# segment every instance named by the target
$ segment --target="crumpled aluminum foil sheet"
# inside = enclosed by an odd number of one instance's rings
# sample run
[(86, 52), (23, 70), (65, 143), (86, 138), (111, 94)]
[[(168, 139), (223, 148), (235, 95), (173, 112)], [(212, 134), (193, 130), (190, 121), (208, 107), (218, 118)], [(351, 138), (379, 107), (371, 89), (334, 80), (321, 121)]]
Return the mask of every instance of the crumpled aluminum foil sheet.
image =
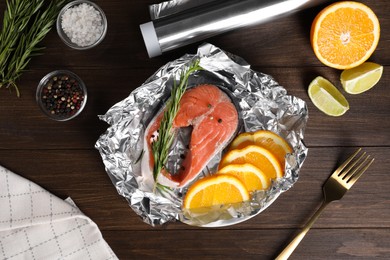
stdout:
[[(158, 70), (140, 86), (130, 93), (128, 97), (111, 107), (106, 114), (98, 117), (110, 125), (105, 133), (100, 136), (95, 145), (100, 153), (107, 172), (119, 194), (126, 198), (131, 208), (147, 223), (153, 226), (176, 220), (192, 225), (207, 227), (220, 227), (239, 223), (257, 215), (268, 207), (283, 192), (288, 190), (298, 179), (298, 173), (307, 155), (308, 150), (303, 141), (305, 127), (308, 119), (308, 110), (305, 102), (297, 97), (288, 95), (286, 89), (279, 85), (271, 76), (252, 70), (249, 64), (239, 57), (225, 52), (216, 46), (206, 43), (198, 48), (197, 54), (187, 54), (178, 59), (168, 63)], [(182, 210), (181, 205), (187, 188), (175, 189), (159, 188), (154, 191), (146, 184), (140, 167), (143, 156), (143, 141), (145, 129), (157, 112), (161, 110), (169, 96), (174, 80), (178, 81), (180, 72), (188, 67), (196, 59), (200, 59), (200, 65), (204, 70), (196, 73), (189, 78), (189, 87), (205, 83), (215, 84), (229, 93), (237, 108), (241, 120), (238, 132), (250, 132), (262, 129), (274, 131), (283, 137), (292, 145), (294, 152), (286, 156), (285, 176), (272, 183), (271, 189), (265, 191), (259, 191), (253, 195), (251, 201), (228, 206), (189, 212)], [(199, 178), (214, 173), (221, 158), (222, 151), (212, 159)], [(173, 157), (182, 151), (172, 150), (169, 156)]]

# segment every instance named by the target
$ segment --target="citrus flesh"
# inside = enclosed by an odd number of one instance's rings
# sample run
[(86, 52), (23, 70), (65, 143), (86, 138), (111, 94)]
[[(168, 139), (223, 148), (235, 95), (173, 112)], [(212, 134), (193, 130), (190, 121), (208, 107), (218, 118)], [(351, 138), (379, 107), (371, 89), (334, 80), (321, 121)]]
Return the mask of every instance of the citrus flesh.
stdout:
[(225, 174), (216, 174), (211, 176), (203, 178), (195, 182), (189, 189), (184, 199), (183, 203), (183, 207), (187, 209), (193, 209), (206, 207), (210, 207), (218, 205), (223, 205), (237, 203), (249, 200), (250, 196), (244, 184), (236, 177), (231, 175)]
[(380, 36), (380, 26), (378, 18), (372, 10), (364, 4), (352, 1), (341, 1), (330, 5), (322, 10), (313, 21), (311, 29), (311, 44), (314, 52), (318, 59), (324, 64), (333, 68), (340, 69), (347, 69), (355, 67), (363, 63), (372, 55), (378, 44)]
[(273, 179), (283, 177), (283, 171), (280, 163), (277, 159), (271, 152), (264, 148), (260, 147), (256, 145), (249, 145), (242, 149), (233, 149), (228, 151), (222, 159), (219, 166), (220, 169), (229, 164), (241, 164), (248, 163), (258, 168), (266, 174), (268, 178)]
[(320, 110), (326, 114), (332, 116), (340, 116), (344, 114), (349, 108), (349, 103), (338, 89), (334, 85), (324, 78), (320, 76), (318, 76), (311, 82), (308, 89), (308, 93), (310, 98), (315, 106)]
[(351, 69), (345, 70), (341, 73), (340, 80), (344, 89), (347, 93), (354, 94), (359, 94), (364, 92), (370, 89), (377, 84), (381, 77), (383, 72), (383, 66), (375, 63), (370, 62), (366, 62), (356, 67)]
[(231, 149), (241, 149), (249, 145), (253, 144), (267, 149), (276, 156), (282, 167), (284, 169), (285, 162), (285, 158), (286, 154), (291, 153), (293, 150), (287, 141), (277, 134), (271, 131), (265, 130), (261, 130), (251, 133), (243, 133), (238, 136), (234, 140), (231, 145)]
[(235, 176), (240, 179), (240, 180), (245, 186), (248, 191), (251, 192), (258, 190), (263, 190), (268, 188), (270, 184), (270, 180), (268, 176), (262, 171), (258, 168), (250, 164), (230, 164), (222, 168), (218, 172), (218, 174), (229, 174)]

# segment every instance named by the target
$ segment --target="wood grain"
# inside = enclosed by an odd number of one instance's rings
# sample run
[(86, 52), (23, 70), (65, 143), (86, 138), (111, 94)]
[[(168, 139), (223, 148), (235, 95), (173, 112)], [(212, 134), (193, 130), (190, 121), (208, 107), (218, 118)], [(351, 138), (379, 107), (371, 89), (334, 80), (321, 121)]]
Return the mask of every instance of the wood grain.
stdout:
[[(191, 232), (179, 230), (166, 230), (162, 232), (151, 231), (147, 233), (149, 239), (142, 240), (138, 238), (146, 233), (138, 231), (128, 232), (124, 231), (118, 232), (102, 232), (105, 238), (120, 258), (125, 259), (247, 259), (271, 259), (276, 256), (278, 252), (282, 250), (282, 245), (286, 242), (284, 238), (292, 236), (295, 230), (266, 229), (258, 230), (215, 230), (211, 232), (204, 230), (192, 230)], [(306, 238), (289, 259), (372, 259), (376, 258), (387, 259), (390, 253), (390, 242), (388, 238), (388, 229), (377, 230), (365, 229), (313, 229), (308, 234)]]

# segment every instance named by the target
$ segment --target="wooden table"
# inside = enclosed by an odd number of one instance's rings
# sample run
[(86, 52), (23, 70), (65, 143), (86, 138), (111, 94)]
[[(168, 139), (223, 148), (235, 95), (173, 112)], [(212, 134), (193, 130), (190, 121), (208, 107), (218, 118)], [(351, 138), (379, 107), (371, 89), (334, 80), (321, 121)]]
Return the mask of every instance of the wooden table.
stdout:
[[(97, 115), (105, 113), (112, 105), (128, 96), (130, 92), (140, 85), (162, 65), (187, 53), (195, 53), (198, 43), (171, 52), (157, 58), (149, 59), (139, 30), (139, 24), (149, 21), (147, 6), (155, 1), (96, 1), (105, 11), (109, 24), (107, 37), (98, 47), (85, 51), (72, 50), (63, 44), (53, 28), (42, 44), (47, 47), (42, 56), (34, 57), (18, 83), (22, 96), (18, 98), (4, 89), (0, 89), (0, 164), (5, 167), (33, 181), (61, 198), (71, 197), (85, 214), (97, 223), (108, 243), (120, 259), (178, 259), (191, 258), (214, 259), (272, 259), (303, 225), (317, 208), (322, 200), (321, 186), (336, 166), (359, 146), (376, 158), (375, 162), (341, 201), (332, 203), (323, 214), (290, 259), (351, 259), (390, 258), (390, 93), (389, 89), (390, 81), (390, 6), (385, 0), (373, 1), (361, 1), (373, 9), (381, 22), (381, 38), (377, 49), (369, 60), (384, 65), (384, 74), (378, 85), (368, 92), (358, 95), (345, 94), (350, 104), (350, 109), (344, 116), (337, 118), (327, 116), (314, 107), (307, 94), (307, 88), (311, 80), (321, 74), (342, 89), (339, 80), (340, 71), (326, 67), (317, 60), (310, 46), (309, 33), (312, 20), (324, 5), (302, 11), (276, 21), (228, 33), (209, 39), (209, 42), (241, 57), (251, 64), (253, 69), (272, 75), (289, 93), (306, 101), (309, 109), (309, 119), (305, 134), (305, 142), (309, 149), (308, 156), (300, 172), (300, 179), (289, 191), (283, 194), (264, 212), (244, 223), (222, 228), (200, 228), (188, 226), (178, 222), (156, 227), (145, 224), (129, 207), (125, 199), (119, 196), (106, 173), (100, 156), (94, 145), (99, 136), (107, 129), (108, 125), (98, 119)], [(68, 122), (55, 122), (44, 116), (35, 102), (35, 93), (38, 82), (45, 74), (56, 69), (68, 69), (79, 75), (86, 83), (88, 90), (88, 101), (85, 109), (80, 116)], [(0, 7), (2, 18), (5, 2), (1, 0)]]

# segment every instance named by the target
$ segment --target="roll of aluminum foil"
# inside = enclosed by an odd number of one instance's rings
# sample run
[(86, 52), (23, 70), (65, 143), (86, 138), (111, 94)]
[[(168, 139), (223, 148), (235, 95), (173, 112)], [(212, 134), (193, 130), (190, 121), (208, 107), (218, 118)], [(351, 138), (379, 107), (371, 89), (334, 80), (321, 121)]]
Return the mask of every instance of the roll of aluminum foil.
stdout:
[(152, 5), (149, 9), (152, 21), (140, 25), (141, 30), (148, 53), (149, 57), (159, 56), (164, 52), (186, 45), (232, 30), (265, 22), (320, 3), (326, 0), (201, 0), (197, 1), (181, 0), (172, 0), (160, 4)]
[[(168, 222), (178, 220), (191, 225), (210, 227), (232, 225), (246, 220), (257, 215), (265, 209), (283, 192), (288, 190), (298, 179), (298, 172), (307, 155), (307, 149), (303, 142), (304, 131), (308, 117), (307, 107), (304, 101), (296, 97), (288, 95), (286, 89), (279, 85), (271, 76), (252, 70), (249, 64), (239, 57), (225, 52), (210, 44), (205, 44), (199, 47), (197, 54), (188, 54), (163, 66), (140, 86), (130, 93), (128, 97), (111, 107), (106, 114), (98, 117), (110, 125), (105, 133), (100, 136), (95, 146), (99, 151), (103, 160), (106, 170), (119, 194), (126, 198), (131, 208), (147, 223), (154, 226)], [(143, 158), (144, 136), (145, 130), (151, 120), (161, 109), (170, 95), (170, 91), (174, 81), (178, 81), (180, 72), (186, 70), (195, 60), (199, 60), (203, 70), (192, 75), (189, 79), (188, 87), (207, 83), (222, 87), (229, 95), (236, 106), (241, 121), (238, 132), (251, 132), (263, 129), (270, 130), (284, 137), (291, 145), (294, 151), (286, 156), (285, 176), (274, 181), (268, 190), (255, 192), (249, 202), (209, 209), (205, 211), (191, 212), (182, 210), (182, 201), (188, 187), (178, 189), (160, 188), (153, 190), (145, 184), (140, 162)], [(216, 172), (223, 150), (206, 165), (198, 179)], [(174, 157), (184, 152), (179, 137), (178, 143), (170, 152), (169, 156)]]

